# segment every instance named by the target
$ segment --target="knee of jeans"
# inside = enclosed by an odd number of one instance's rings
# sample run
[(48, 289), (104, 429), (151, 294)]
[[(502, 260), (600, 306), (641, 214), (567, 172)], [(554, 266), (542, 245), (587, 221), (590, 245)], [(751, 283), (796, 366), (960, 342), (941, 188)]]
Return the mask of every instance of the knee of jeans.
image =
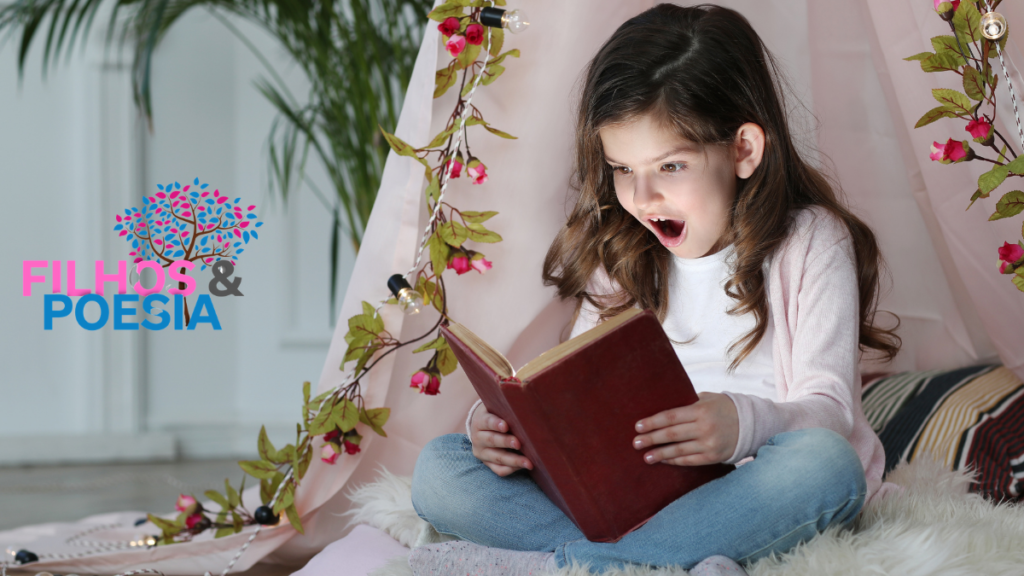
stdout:
[(412, 477), (411, 492), (413, 507), (421, 518), (428, 520), (436, 502), (443, 501), (454, 479), (467, 464), (466, 456), (476, 459), (472, 454), (472, 445), (465, 434), (451, 433), (434, 438), (423, 447), (416, 461)]
[(845, 488), (845, 490), (836, 490), (837, 496), (847, 499), (855, 499), (866, 494), (866, 482), (864, 470), (859, 456), (846, 438), (831, 429), (821, 428), (809, 428), (776, 435), (772, 439), (775, 445), (787, 447), (791, 453), (790, 458), (792, 478), (818, 483), (834, 488)]

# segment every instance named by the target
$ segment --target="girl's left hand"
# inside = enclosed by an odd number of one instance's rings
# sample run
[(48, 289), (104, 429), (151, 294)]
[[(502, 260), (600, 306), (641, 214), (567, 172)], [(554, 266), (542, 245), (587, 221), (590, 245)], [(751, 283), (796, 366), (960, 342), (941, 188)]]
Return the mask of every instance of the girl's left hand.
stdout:
[(687, 466), (705, 465), (723, 462), (733, 455), (738, 439), (739, 422), (736, 407), (732, 400), (725, 394), (701, 392), (697, 403), (664, 411), (639, 421), (636, 425), (636, 431), (643, 432), (634, 439), (634, 448), (641, 450), (653, 446), (657, 446), (644, 454), (644, 461), (650, 464), (661, 462), (668, 464)]

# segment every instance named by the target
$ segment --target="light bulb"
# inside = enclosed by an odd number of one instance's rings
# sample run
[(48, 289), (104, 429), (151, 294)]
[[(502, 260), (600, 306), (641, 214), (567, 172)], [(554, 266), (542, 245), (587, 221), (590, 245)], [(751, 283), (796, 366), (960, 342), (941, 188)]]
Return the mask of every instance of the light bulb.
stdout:
[(401, 308), (406, 314), (415, 314), (419, 313), (423, 304), (423, 299), (421, 294), (417, 291), (410, 288), (404, 288), (399, 291), (398, 301)]
[(982, 35), (987, 39), (994, 41), (1000, 40), (1005, 34), (1007, 30), (1007, 24), (1005, 19), (1001, 14), (993, 12), (989, 12), (981, 16), (980, 26)]
[(525, 13), (520, 8), (506, 12), (502, 17), (502, 25), (512, 33), (519, 33), (526, 30), (530, 24), (529, 20)]

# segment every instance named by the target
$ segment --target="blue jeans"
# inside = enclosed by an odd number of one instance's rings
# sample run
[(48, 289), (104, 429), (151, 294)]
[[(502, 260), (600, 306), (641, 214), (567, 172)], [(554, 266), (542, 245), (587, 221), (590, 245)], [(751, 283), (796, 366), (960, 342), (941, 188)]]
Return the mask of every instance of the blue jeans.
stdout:
[(554, 505), (522, 468), (505, 477), (498, 476), (472, 454), (472, 446), (466, 434), (447, 434), (429, 441), (417, 459), (412, 482), (412, 501), (417, 514), (440, 532), (485, 546), (516, 550), (554, 552), (559, 568), (572, 562), (589, 563), (593, 573), (628, 564), (690, 568), (708, 556), (722, 555), (747, 564), (772, 553), (782, 554), (832, 525), (849, 526), (862, 508), (866, 491), (865, 475), (858, 455), (844, 437), (830, 429), (812, 428), (776, 434), (758, 449), (755, 459), (675, 500), (640, 527), (613, 543), (589, 542), (571, 520)]

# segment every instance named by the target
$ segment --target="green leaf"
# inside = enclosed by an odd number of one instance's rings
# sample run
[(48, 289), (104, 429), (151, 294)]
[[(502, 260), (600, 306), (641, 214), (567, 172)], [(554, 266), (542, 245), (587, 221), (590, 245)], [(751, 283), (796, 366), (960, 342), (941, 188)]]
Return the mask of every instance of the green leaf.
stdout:
[(1010, 173), (1017, 175), (1024, 175), (1024, 154), (1022, 154), (1008, 164), (1006, 166)]
[[(466, 81), (460, 95), (465, 98), (473, 88), (477, 75), (475, 74)], [(486, 76), (480, 83), (485, 85), (488, 84)]]
[(505, 68), (499, 64), (489, 64), (486, 68), (483, 79), (481, 80), (481, 84), (488, 85), (498, 78), (505, 70)]
[(980, 101), (984, 99), (985, 89), (985, 82), (981, 75), (975, 68), (969, 66), (964, 68), (963, 85), (965, 93), (971, 98), (975, 100)]
[(309, 434), (315, 436), (327, 433), (331, 430), (330, 421), (331, 415), (333, 408), (333, 404), (329, 406), (324, 405), (310, 424), (309, 430)]
[(456, 132), (458, 125), (456, 122), (451, 127), (443, 131), (436, 136), (425, 148), (433, 148), (441, 146), (452, 134)]
[(278, 514), (287, 508), (293, 505), (295, 492), (295, 483), (293, 479), (289, 479), (285, 484), (281, 492), (281, 494), (277, 502), (273, 508), (273, 513)]
[(914, 127), (917, 128), (925, 126), (941, 118), (956, 117), (956, 113), (945, 106), (939, 106), (928, 111), (920, 118)]
[(261, 479), (272, 478), (275, 473), (277, 473), (277, 469), (275, 465), (269, 462), (261, 460), (255, 460), (251, 461), (239, 461), (239, 465), (242, 469), (245, 472), (251, 476)]
[(472, 241), (484, 243), (493, 243), (502, 241), (502, 237), (497, 233), (486, 228), (481, 224), (471, 223), (466, 226), (467, 239)]
[(449, 17), (460, 17), (464, 16), (464, 7), (459, 2), (449, 1), (435, 8), (428, 14), (428, 18), (438, 22), (442, 22)]
[(352, 401), (347, 398), (343, 398), (335, 407), (332, 413), (332, 421), (343, 433), (353, 429), (359, 420), (358, 408)]
[(957, 55), (961, 55), (955, 37), (951, 35), (941, 35), (932, 38), (931, 43), (936, 53), (948, 52), (952, 52)]
[(430, 182), (427, 187), (425, 191), (427, 197), (431, 198), (435, 203), (439, 201), (440, 195), (440, 185), (439, 180), (436, 175), (432, 173)]
[(455, 247), (461, 247), (462, 243), (468, 238), (467, 230), (465, 226), (451, 220), (439, 226), (438, 231), (442, 239), (449, 245)]
[(1005, 193), (997, 203), (996, 210), (989, 218), (990, 221), (1015, 216), (1024, 210), (1024, 192), (1017, 190)]
[(223, 527), (225, 528), (220, 528), (216, 530), (214, 537), (215, 539), (230, 535), (235, 533), (233, 527)]
[[(971, 198), (971, 200), (966, 210), (964, 211), (969, 210), (969, 209), (974, 203), (977, 199), (982, 197), (982, 193), (980, 189), (977, 189), (974, 193)], [(987, 197), (987, 194), (984, 196)]]
[(1016, 287), (1022, 292), (1024, 292), (1024, 276), (1017, 275), (1015, 274), (1011, 280)]
[(979, 190), (985, 197), (993, 190), (1003, 183), (1007, 176), (1009, 171), (1007, 166), (997, 166), (979, 176), (978, 183)]
[(304, 534), (304, 530), (300, 519), (296, 509), (293, 505), (284, 510), (291, 524), (300, 534)]
[(942, 88), (932, 89), (933, 97), (941, 104), (961, 114), (969, 114), (973, 108), (974, 105), (967, 96), (960, 92), (955, 90)]
[(357, 361), (354, 371), (357, 374), (361, 372), (366, 364), (370, 361), (375, 353), (383, 347), (382, 343), (376, 342), (367, 348)]
[(381, 408), (375, 408), (360, 412), (360, 421), (368, 426), (380, 436), (388, 437), (383, 428), (390, 415), (390, 408), (385, 407)]
[(970, 42), (976, 42), (982, 39), (980, 32), (980, 14), (973, 1), (960, 3), (955, 12), (952, 22), (957, 33), (961, 35), (961, 42), (966, 38)]
[(461, 70), (469, 67), (478, 57), (481, 51), (481, 45), (475, 45), (467, 44), (461, 53), (455, 59), (457, 68)]
[(518, 138), (502, 131), (487, 125), (485, 129), (494, 134), (503, 138), (510, 139), (516, 139)]
[(501, 64), (505, 58), (510, 56), (516, 58), (520, 57), (520, 51), (517, 49), (512, 49), (500, 55), (488, 62), (488, 65)]
[(237, 533), (241, 532), (244, 526), (244, 522), (240, 515), (232, 510), (231, 514), (233, 526), (233, 532)]
[(310, 402), (311, 384), (309, 381), (303, 381), (303, 400), (304, 404)]
[(386, 140), (392, 149), (400, 156), (411, 156), (415, 157), (415, 149), (411, 146), (396, 136), (387, 132), (380, 128)]
[(172, 537), (185, 529), (184, 524), (159, 517), (152, 514), (147, 514), (148, 520), (159, 528), (160, 528), (163, 533), (164, 538), (169, 541)]
[(490, 28), (491, 39), (490, 43), (487, 47), (488, 52), (493, 56), (497, 56), (499, 54), (504, 42), (504, 33), (502, 28)]
[(931, 52), (922, 52), (902, 59), (908, 61), (921, 61), (927, 59), (935, 54)]
[(238, 507), (241, 503), (241, 499), (238, 491), (235, 490), (230, 484), (229, 480), (225, 478), (225, 492), (227, 496), (228, 503), (230, 508)]
[(447, 345), (443, 348), (438, 350), (436, 365), (443, 377), (455, 371), (458, 366), (457, 358), (450, 348)]
[(435, 89), (433, 95), (434, 98), (438, 98), (447, 92), (457, 81), (457, 74), (453, 66), (449, 65), (448, 67), (438, 70), (435, 76)]
[(277, 490), (278, 487), (285, 477), (283, 473), (278, 472), (270, 479), (261, 480), (260, 487), (261, 502), (265, 505), (269, 505), (269, 504)]
[(276, 451), (267, 434), (265, 426), (262, 426), (258, 437), (258, 452), (262, 459), (273, 462), (276, 460)]
[(413, 353), (418, 353), (426, 350), (433, 349), (440, 349), (447, 346), (446, 339), (442, 336), (438, 336), (438, 337), (424, 344), (413, 351)]
[(438, 232), (434, 232), (428, 242), (430, 251), (430, 256), (434, 274), (440, 276), (444, 271), (447, 266), (448, 258), (450, 250), (448, 246), (440, 237)]
[(489, 219), (498, 214), (498, 211), (487, 211), (483, 212), (473, 211), (461, 211), (462, 218), (468, 223), (481, 223)]
[(436, 283), (428, 281), (421, 277), (418, 282), (417, 289), (423, 297), (425, 302), (430, 302), (439, 312), (443, 312), (444, 303), (442, 291)]
[(936, 54), (920, 61), (921, 69), (926, 72), (955, 71), (966, 64), (961, 56), (948, 53)]
[(203, 493), (206, 497), (212, 500), (216, 503), (223, 509), (231, 508), (232, 507), (228, 502), (226, 498), (218, 492), (214, 490), (208, 490)]
[(312, 446), (310, 445), (306, 447), (306, 448), (302, 456), (298, 461), (298, 465), (296, 470), (297, 476), (300, 480), (303, 478), (311, 462), (312, 456)]

